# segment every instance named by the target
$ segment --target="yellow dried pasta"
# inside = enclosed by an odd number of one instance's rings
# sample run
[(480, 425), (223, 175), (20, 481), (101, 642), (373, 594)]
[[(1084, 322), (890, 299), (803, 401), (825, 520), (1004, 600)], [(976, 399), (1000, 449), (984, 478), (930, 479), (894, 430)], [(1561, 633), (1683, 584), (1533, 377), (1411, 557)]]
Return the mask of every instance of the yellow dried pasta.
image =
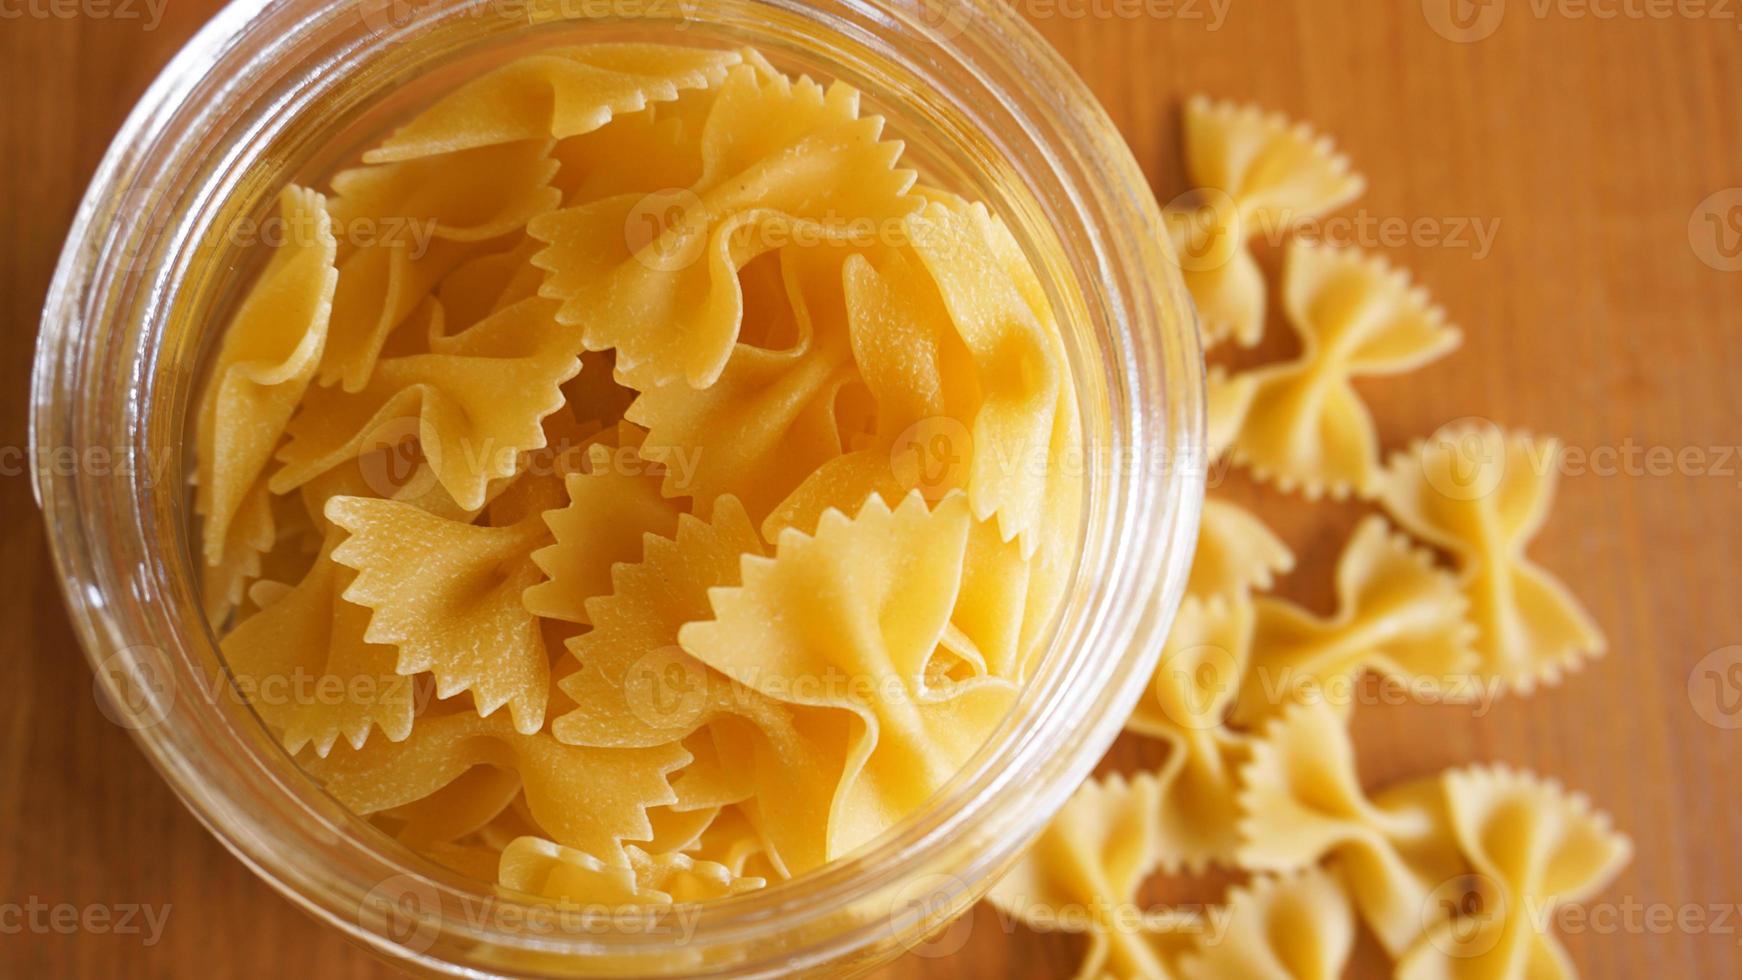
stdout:
[(1205, 980), (1231, 977), (1285, 980), (1340, 977), (1354, 947), (1355, 925), (1348, 889), (1337, 875), (1320, 868), (1262, 878), (1229, 890), (1223, 903), (1207, 906), (1143, 905), (1139, 900), (1145, 884), (1160, 863), (1163, 846), (1151, 817), (1163, 798), (1154, 774), (1142, 773), (1129, 777), (1115, 775), (1088, 781), (1076, 792), (1011, 872), (994, 886), (988, 898), (1006, 914), (1042, 932), (1087, 934), (1090, 945), (1075, 975), (1080, 980)]
[(697, 902), (755, 890), (765, 886), (764, 879), (734, 874), (724, 866), (676, 852), (654, 855), (632, 845), (625, 848), (627, 864), (612, 864), (585, 852), (536, 837), (520, 837), (509, 843), (502, 853), (498, 874), (500, 883), (508, 888), (563, 902), (604, 907), (634, 904), (665, 905)]
[(309, 745), (317, 755), (326, 756), (340, 737), (359, 748), (377, 726), (389, 740), (403, 741), (411, 730), (415, 705), (411, 678), (397, 673), (394, 648), (367, 639), (368, 610), (341, 598), (354, 576), (331, 559), (330, 549), (324, 551), (301, 581), (289, 588), (269, 589), (276, 583), (258, 582), (254, 591), (279, 591), (277, 597), (258, 603), (261, 609), (224, 637), (221, 646), (233, 679), (269, 725), (278, 730), (281, 743), (293, 754)]
[(1161, 790), (1155, 816), (1161, 834), (1161, 864), (1170, 871), (1201, 870), (1211, 864), (1230, 864), (1238, 844), (1238, 769), (1247, 755), (1247, 738), (1226, 726), (1228, 710), (1246, 673), (1252, 653), (1254, 614), (1251, 600), (1243, 597), (1205, 603), (1189, 598), (1179, 611), (1148, 688), (1127, 724), (1128, 730), (1166, 742), (1170, 751), (1155, 775)]
[(1192, 569), (1187, 586), (1187, 595), (1202, 601), (1241, 599), (1251, 592), (1271, 588), (1277, 574), (1285, 574), (1294, 568), (1295, 557), (1282, 541), (1254, 515), (1237, 505), (1211, 497), (1204, 502)]
[[(331, 200), (301, 191), (285, 199), (330, 233), (255, 294), (289, 296), (260, 327), (275, 343), (302, 329), (294, 362), (237, 480), (197, 481), (221, 495), (207, 600), (243, 614), (222, 645), (237, 684), (284, 673), (377, 688), (378, 696), (310, 706), (252, 697), (257, 712), (313, 778), (352, 811), (427, 860), (548, 901), (656, 906), (711, 900), (824, 867), (923, 807), (998, 728), (1042, 654), (1074, 569), (1082, 502), (1081, 427), (1060, 322), (1017, 237), (983, 206), (925, 187), (851, 87), (786, 77), (758, 54), (645, 45), (551, 48), (510, 62), (439, 97), (331, 182)], [(964, 463), (934, 481), (902, 452), (933, 424), (966, 434)], [(331, 314), (308, 307), (325, 289)]]
[(257, 556), (271, 547), (274, 539), (270, 507), (258, 486), (278, 441), (309, 384), (325, 348), (337, 278), (334, 267), (337, 245), (323, 197), (312, 191), (291, 186), (278, 199), (280, 217), (291, 232), (273, 255), (226, 330), (197, 417), (195, 428), (196, 512), (203, 517), (201, 552), (229, 604), (239, 601), (242, 582), (257, 573)]
[(306, 766), (335, 798), (357, 813), (367, 815), (426, 798), (480, 765), (514, 770), (521, 779), (528, 811), (552, 840), (616, 863), (627, 862), (622, 842), (650, 840), (653, 831), (646, 809), (676, 801), (666, 776), (690, 759), (680, 744), (640, 749), (603, 749), (563, 745), (546, 733), (521, 734), (500, 717), (484, 718), (464, 708), (449, 714), (421, 716), (402, 742), (371, 741), (358, 750), (338, 749), (323, 759), (307, 760)]
[[(550, 156), (550, 140), (534, 140), (470, 150), (422, 160), (357, 167), (335, 175), (330, 211), (344, 236), (337, 291), (334, 299), (332, 336), (321, 362), (321, 383), (341, 383), (348, 392), (363, 389), (385, 347), (446, 276), (495, 242), (524, 228), (529, 220), (560, 205), (560, 193), (549, 185), (559, 166)], [(411, 353), (420, 352), (413, 336)]]
[(1603, 634), (1564, 584), (1524, 556), (1525, 549), (1546, 520), (1560, 470), (1560, 442), (1519, 433), (1507, 434), (1492, 425), (1472, 424), (1442, 431), (1439, 437), (1393, 457), (1379, 485), (1379, 501), (1407, 530), (1457, 556), (1473, 619), (1478, 627), (1476, 672), (1527, 694), (1539, 683), (1554, 684), (1564, 672), (1606, 649)]
[(718, 82), (729, 68), (743, 60), (739, 52), (653, 44), (596, 44), (552, 49), (518, 59), (459, 87), (395, 131), (381, 146), (364, 155), (369, 163), (385, 163), (518, 141), (577, 136), (601, 128), (617, 114), (636, 112), (651, 102), (675, 100), (682, 90), (706, 87)]
[(1252, 867), (1278, 870), (1309, 865), (1333, 854), (1368, 925), (1397, 962), (1399, 976), (1509, 978), (1544, 975), (1571, 976), (1565, 956), (1529, 910), (1593, 894), (1626, 863), (1631, 847), (1584, 799), (1534, 777), (1504, 769), (1468, 767), (1401, 784), (1369, 799), (1360, 789), (1348, 736), (1332, 712), (1321, 706), (1297, 706), (1268, 726), (1245, 774), (1242, 858)]
[(677, 635), (682, 648), (698, 660), (751, 690), (792, 705), (840, 709), (857, 716), (855, 737), (829, 816), (829, 857), (841, 855), (886, 830), (943, 784), (1001, 720), (1014, 698), (1014, 686), (1001, 678), (977, 677), (933, 689), (926, 670), (942, 640), (959, 585), (970, 520), (966, 498), (956, 493), (929, 507), (917, 492), (893, 509), (874, 496), (851, 518), (834, 510), (824, 515), (814, 536), (784, 531), (772, 558), (744, 557), (741, 585), (711, 592), (714, 619), (685, 624)]
[(1423, 914), (1436, 887), (1464, 872), (1464, 864), (1451, 837), (1449, 815), (1436, 783), (1409, 783), (1369, 800), (1356, 772), (1354, 749), (1341, 716), (1323, 703), (1291, 706), (1265, 726), (1242, 773), (1239, 862), (1246, 868), (1288, 873), (1333, 856), (1346, 879), (1362, 916), (1382, 946), (1396, 958), (1421, 937), (1426, 925)]
[(1160, 784), (1152, 775), (1140, 774), (1129, 779), (1117, 775), (1084, 783), (1064, 806), (1016, 866), (993, 887), (987, 898), (1006, 913), (1036, 929), (1088, 934), (1090, 944), (1076, 976), (1082, 979), (1172, 977), (1169, 960), (1190, 944), (1136, 906), (1140, 889), (1162, 859), (1162, 842), (1153, 816), (1160, 799)]
[(1198, 309), (1207, 346), (1232, 338), (1246, 348), (1255, 345), (1263, 333), (1266, 291), (1262, 273), (1249, 248), (1250, 240), (1261, 235), (1273, 238), (1355, 199), (1366, 188), (1363, 178), (1351, 172), (1346, 158), (1337, 153), (1329, 140), (1276, 114), (1196, 95), (1185, 106), (1183, 135), (1187, 174), (1196, 194), (1191, 206), (1170, 207), (1164, 214), (1186, 283)]
[(1573, 977), (1577, 972), (1537, 911), (1587, 899), (1603, 888), (1631, 858), (1631, 842), (1614, 831), (1607, 816), (1593, 811), (1587, 800), (1531, 775), (1503, 768), (1474, 767), (1448, 772), (1441, 777), (1457, 842), (1473, 869), (1462, 894), (1448, 896), (1451, 912), (1437, 921), (1427, 936), (1399, 960), (1397, 975), (1404, 980), (1504, 980), (1516, 977)]
[(1475, 628), (1466, 618), (1468, 604), (1451, 575), (1433, 567), (1431, 555), (1415, 549), (1377, 516), (1361, 522), (1347, 543), (1336, 570), (1337, 613), (1322, 619), (1285, 600), (1265, 597), (1256, 601), (1255, 656), (1242, 681), (1233, 716), (1243, 724), (1253, 725), (1282, 706), (1304, 698), (1322, 698), (1332, 681), (1346, 681), (1366, 669), (1405, 682), (1414, 691), (1444, 700), (1469, 700), (1474, 694), (1470, 673), (1475, 664)]
[[(843, 449), (836, 409), (841, 391), (859, 377), (847, 333), (841, 278), (842, 256), (833, 250), (806, 249), (781, 252), (782, 280), (798, 333), (790, 346), (775, 350), (738, 342), (717, 378), (703, 389), (679, 379), (644, 389), (628, 409), (625, 417), (646, 429), (645, 453), (666, 465), (664, 489), (668, 495), (691, 495), (704, 504), (728, 493), (736, 497), (759, 523), (810, 474), (841, 456)], [(686, 455), (695, 465), (685, 467)]]
[(1293, 875), (1260, 877), (1245, 886), (1232, 889), (1220, 914), (1224, 921), (1219, 930), (1201, 938), (1193, 948), (1181, 954), (1174, 968), (1181, 980), (1335, 980), (1345, 975), (1357, 937), (1356, 917), (1345, 885), (1333, 871), (1316, 867)]
[[(839, 82), (827, 89), (807, 79), (768, 78), (743, 65), (728, 72), (701, 135), (703, 170), (695, 185), (660, 195), (622, 194), (541, 216), (530, 225), (533, 235), (549, 245), (534, 261), (549, 272), (542, 294), (562, 300), (558, 319), (579, 328), (588, 349), (614, 348), (619, 375), (639, 390), (680, 379), (698, 388), (717, 381), (732, 352), (743, 310), (737, 273), (747, 262), (779, 245), (798, 240), (840, 240), (899, 219), (919, 204), (906, 194), (914, 174), (894, 168), (900, 145), (880, 141), (882, 119), (859, 116), (859, 93)], [(638, 243), (624, 230), (645, 223), (647, 241)]]
[(959, 210), (934, 201), (910, 221), (913, 246), (937, 284), (944, 302), (974, 360), (983, 398), (973, 421), (967, 491), (976, 519), (996, 518), (1004, 540), (1020, 539), (1026, 556), (1040, 543), (1035, 532), (1048, 513), (1050, 481), (1062, 469), (1057, 458), (1060, 394), (1066, 385), (1064, 365), (1020, 278), (1010, 275), (1003, 235), (980, 205)]
[(371, 610), (366, 639), (398, 648), (398, 672), (408, 675), (429, 672), (435, 677), (438, 698), (470, 691), (480, 715), (488, 716), (506, 704), (516, 730), (528, 735), (542, 728), (550, 681), (549, 660), (537, 618), (525, 609), (521, 594), (542, 576), (531, 555), (549, 534), (538, 513), (508, 527), (484, 527), (445, 519), (400, 501), (338, 496), (325, 505), (327, 518), (350, 534), (333, 553), (334, 561), (358, 572), (344, 594), (347, 601)]
[(546, 445), (541, 421), (564, 404), (560, 385), (579, 373), (576, 345), (554, 319), (554, 304), (534, 298), (506, 307), (456, 337), (446, 350), (381, 360), (362, 390), (316, 389), (289, 426), (290, 439), (278, 454), (282, 465), (268, 484), (275, 493), (288, 492), (337, 465), (380, 447), (383, 432), (399, 437), (408, 427), (415, 432), (429, 464), (452, 499), (470, 510), (483, 506), (489, 481), (515, 475), (518, 453)]
[(1312, 498), (1327, 491), (1338, 498), (1353, 492), (1370, 495), (1379, 469), (1378, 441), (1371, 415), (1350, 382), (1356, 377), (1395, 374), (1415, 369), (1455, 349), (1462, 337), (1420, 288), (1411, 286), (1407, 276), (1380, 260), (1347, 250), (1310, 246), (1295, 242), (1289, 248), (1284, 287), (1285, 310), (1303, 345), (1298, 359), (1253, 371), (1251, 401), (1232, 444), (1234, 459), (1287, 490), (1298, 488)]
[(670, 535), (684, 510), (680, 502), (661, 495), (657, 473), (643, 472), (639, 466), (617, 466), (618, 459), (634, 463), (641, 458), (600, 445), (588, 448), (588, 470), (565, 476), (566, 506), (544, 510), (543, 517), (554, 542), (530, 554), (546, 579), (530, 586), (522, 596), (526, 609), (540, 617), (584, 624), (592, 623), (585, 603), (610, 591), (613, 566), (621, 562), (633, 562), (641, 558), (644, 535)]

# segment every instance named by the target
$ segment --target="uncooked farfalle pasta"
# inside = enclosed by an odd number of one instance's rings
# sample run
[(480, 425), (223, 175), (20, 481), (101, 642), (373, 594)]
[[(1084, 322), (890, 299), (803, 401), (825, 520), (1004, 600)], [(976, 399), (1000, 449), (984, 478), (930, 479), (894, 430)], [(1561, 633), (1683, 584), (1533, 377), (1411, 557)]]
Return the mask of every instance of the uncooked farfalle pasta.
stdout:
[[(231, 675), (287, 750), (338, 800), (431, 859), (505, 887), (555, 901), (658, 906), (730, 896), (817, 868), (860, 847), (920, 807), (993, 733), (1031, 672), (1070, 575), (1081, 505), (1076, 397), (1046, 293), (1013, 235), (984, 207), (922, 183), (852, 87), (784, 76), (754, 52), (614, 43), (549, 50), (511, 62), (442, 96), (329, 182), (330, 194), (293, 186), (275, 204), (291, 235), (273, 254), (224, 333), (197, 423), (196, 480), (207, 598)], [(403, 231), (362, 239), (362, 224)]]
[[(1046, 294), (1013, 234), (984, 207), (923, 183), (851, 87), (785, 76), (755, 52), (620, 44), (552, 49), (511, 62), (442, 96), (329, 182), (330, 193), (288, 187), (274, 205), (292, 235), (274, 249), (226, 328), (193, 426), (205, 596), (231, 675), (287, 750), (339, 801), (436, 863), (543, 900), (657, 907), (734, 896), (821, 867), (862, 846), (923, 804), (993, 732), (1030, 674), (1071, 572), (1081, 500), (1075, 391)], [(1552, 501), (1555, 443), (1472, 421), (1385, 458), (1355, 379), (1421, 368), (1457, 346), (1459, 334), (1421, 288), (1375, 257), (1296, 241), (1285, 250), (1279, 307), (1301, 343), (1291, 361), (1208, 374), (1209, 448), (1284, 491), (1358, 498), (1374, 509), (1343, 546), (1327, 614), (1267, 594), (1297, 559), (1258, 514), (1211, 494), (1176, 626), (1126, 730), (1166, 747), (1160, 768), (1090, 779), (989, 897), (1020, 923), (1088, 937), (1083, 977), (1328, 978), (1343, 974), (1365, 929), (1406, 978), (1568, 976), (1569, 959), (1532, 910), (1594, 894), (1628, 860), (1629, 842), (1580, 796), (1504, 766), (1463, 766), (1370, 793), (1360, 780), (1347, 709), (1326, 694), (1370, 674), (1442, 701), (1490, 690), (1526, 694), (1603, 651), (1603, 637), (1565, 585), (1523, 555)], [(1355, 198), (1366, 185), (1325, 138), (1271, 114), (1196, 98), (1185, 107), (1189, 192), (1165, 216), (1210, 344), (1263, 338), (1269, 288), (1251, 240), (1276, 237)], [(1209, 906), (1140, 905), (1152, 877), (1217, 870), (1244, 877)], [(360, 238), (364, 223), (401, 231)]]
[[(1301, 340), (1294, 359), (1239, 372), (1217, 364), (1208, 370), (1208, 454), (1247, 465), (1258, 478), (1308, 498), (1356, 495), (1384, 513), (1367, 515), (1349, 537), (1334, 571), (1335, 606), (1324, 616), (1265, 593), (1296, 566), (1292, 551), (1253, 512), (1210, 494), (1185, 599), (1147, 691), (1126, 726), (1130, 735), (1164, 745), (1158, 769), (1111, 773), (1086, 783), (990, 898), (1011, 915), (1040, 929), (1089, 935), (1081, 978), (1334, 978), (1349, 970), (1359, 928), (1369, 932), (1403, 979), (1510, 980), (1575, 975), (1542, 910), (1595, 895), (1627, 862), (1631, 846), (1588, 801), (1550, 781), (1501, 766), (1467, 765), (1369, 793), (1360, 780), (1346, 692), (1366, 673), (1430, 701), (1457, 702), (1488, 692), (1528, 693), (1603, 651), (1602, 635), (1567, 587), (1523, 554), (1549, 513), (1559, 443), (1470, 418), (1382, 461), (1373, 418), (1350, 380), (1418, 368), (1453, 349), (1459, 337), (1425, 293), (1383, 262), (1355, 251), (1289, 242), (1284, 260), (1282, 315)], [(1263, 334), (1266, 283), (1246, 241), (1262, 232), (1279, 234), (1356, 196), (1364, 184), (1324, 139), (1272, 115), (1195, 98), (1185, 107), (1187, 174), (1198, 183), (1167, 216), (1211, 348), (1227, 338), (1252, 347)], [(1212, 907), (1144, 903), (1151, 882), (1214, 868), (1246, 878)]]

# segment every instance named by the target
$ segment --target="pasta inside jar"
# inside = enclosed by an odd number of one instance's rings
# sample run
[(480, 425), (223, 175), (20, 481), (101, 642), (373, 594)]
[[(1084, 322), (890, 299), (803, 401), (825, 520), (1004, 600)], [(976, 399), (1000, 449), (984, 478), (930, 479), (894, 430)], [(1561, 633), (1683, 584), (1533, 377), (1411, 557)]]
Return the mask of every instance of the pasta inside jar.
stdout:
[(223, 332), (195, 420), (196, 499), (207, 605), (229, 670), (281, 744), (337, 801), (435, 862), (508, 889), (566, 903), (667, 905), (726, 897), (821, 868), (865, 846), (931, 799), (999, 727), (1044, 648), (1076, 563), (1083, 489), (1077, 396), (1056, 315), (1017, 239), (988, 208), (926, 181), (852, 86), (785, 74), (754, 50), (604, 42), (537, 50), (461, 83), (422, 108), (320, 189), (291, 185), (276, 200), (284, 233)]

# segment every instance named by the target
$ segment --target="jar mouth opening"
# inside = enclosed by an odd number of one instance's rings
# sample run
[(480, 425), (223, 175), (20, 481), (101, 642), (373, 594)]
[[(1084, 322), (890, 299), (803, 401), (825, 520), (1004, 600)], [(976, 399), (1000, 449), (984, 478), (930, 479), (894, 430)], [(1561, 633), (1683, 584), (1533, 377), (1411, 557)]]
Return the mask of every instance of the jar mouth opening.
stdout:
[[(441, 0), (405, 18), (399, 0), (234, 0), (175, 57), (130, 116), (98, 171), (69, 236), (46, 306), (33, 377), (32, 476), (72, 616), (97, 675), (95, 689), (197, 815), (233, 853), (300, 906), (390, 957), (440, 971), (491, 969), (484, 946), (578, 957), (637, 957), (670, 949), (671, 933), (550, 934), (475, 920), (481, 885), (390, 844), (301, 774), (244, 704), (233, 703), (201, 669), (216, 662), (216, 643), (198, 610), (178, 439), (199, 338), (194, 326), (176, 334), (171, 315), (199, 272), (199, 244), (223, 203), (278, 177), (260, 159), (276, 128), (315, 105), (314, 87), (412, 52), (467, 43), (462, 19), (509, 2), (534, 25), (575, 26), (573, 11), (636, 6), (654, 23), (664, 2), (685, 19), (696, 14), (676, 0)], [(1006, 193), (989, 202), (1026, 246), (1049, 234), (1056, 261), (1035, 263), (1065, 326), (1084, 419), (1086, 513), (1076, 578), (1047, 654), (1004, 724), (936, 797), (865, 850), (776, 887), (701, 905), (686, 939), (689, 949), (721, 948), (815, 927), (776, 959), (731, 961), (729, 970), (816, 965), (879, 943), (907, 943), (967, 906), (1064, 801), (1117, 733), (1147, 679), (1184, 585), (1202, 492), (1203, 372), (1196, 331), (1152, 194), (1110, 122), (1060, 58), (1001, 0), (727, 0), (674, 25), (790, 39), (788, 54), (866, 91), (910, 100), (943, 141), (974, 142), (979, 165), (1002, 167)], [(427, 947), (385, 934), (367, 903), (390, 881), (440, 928)], [(43, 465), (47, 447), (114, 447), (131, 463), (125, 470)], [(529, 923), (552, 910), (524, 902)]]

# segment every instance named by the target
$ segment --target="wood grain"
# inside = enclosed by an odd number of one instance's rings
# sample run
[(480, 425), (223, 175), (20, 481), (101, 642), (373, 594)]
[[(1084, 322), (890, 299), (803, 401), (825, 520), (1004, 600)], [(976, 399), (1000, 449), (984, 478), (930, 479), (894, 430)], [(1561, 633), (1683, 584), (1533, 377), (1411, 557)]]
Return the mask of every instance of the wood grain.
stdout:
[[(1708, 652), (1742, 642), (1736, 543), (1742, 536), (1742, 387), (1742, 273), (1716, 269), (1732, 239), (1689, 237), (1701, 201), (1742, 183), (1742, 10), (1685, 6), (1492, 0), (1471, 10), (1502, 13), (1493, 35), (1469, 44), (1446, 39), (1429, 17), (1443, 1), (1217, 0), (1127, 6), (1102, 0), (1024, 0), (1031, 20), (1082, 73), (1120, 128), (1164, 201), (1179, 191), (1177, 105), (1191, 91), (1254, 101), (1309, 120), (1338, 138), (1372, 186), (1350, 213), (1446, 230), (1459, 219), (1498, 223), (1488, 253), (1419, 235), (1382, 251), (1417, 274), (1467, 333), (1461, 353), (1417, 375), (1365, 385), (1389, 448), (1471, 414), (1563, 437), (1571, 447), (1710, 449), (1705, 466), (1569, 478), (1535, 554), (1575, 586), (1612, 638), (1610, 657), (1531, 699), (1504, 701), (1480, 718), (1467, 708), (1363, 707), (1356, 716), (1366, 778), (1375, 785), (1467, 761), (1511, 760), (1584, 790), (1636, 840), (1637, 859), (1602, 901), (1710, 909), (1742, 902), (1742, 731), (1707, 723), (1689, 702), (1689, 673)], [(160, 941), (106, 934), (0, 933), (0, 976), (379, 976), (387, 970), (281, 901), (204, 833), (92, 701), (90, 675), (64, 619), (21, 461), (36, 319), (63, 233), (109, 135), (159, 66), (214, 8), (212, 0), (175, 0), (132, 19), (88, 0), (69, 18), (47, 5), (7, 4), (0, 27), (0, 298), (6, 318), (0, 340), (0, 507), (0, 602), (12, 699), (0, 745), (0, 910), (30, 902), (170, 907)], [(1566, 937), (1584, 974), (1604, 978), (1726, 976), (1742, 971), (1737, 935), (1679, 928), (1640, 916), (1632, 928)], [(1075, 963), (1071, 943), (1003, 929), (995, 915), (976, 915), (956, 956), (903, 960), (886, 977), (1067, 976)], [(1325, 571), (1359, 509), (1306, 504), (1246, 487), (1235, 477), (1227, 491), (1258, 503), (1306, 559), (1286, 589), (1308, 601), (1325, 602)], [(1122, 766), (1156, 761), (1141, 748), (1123, 748)]]

